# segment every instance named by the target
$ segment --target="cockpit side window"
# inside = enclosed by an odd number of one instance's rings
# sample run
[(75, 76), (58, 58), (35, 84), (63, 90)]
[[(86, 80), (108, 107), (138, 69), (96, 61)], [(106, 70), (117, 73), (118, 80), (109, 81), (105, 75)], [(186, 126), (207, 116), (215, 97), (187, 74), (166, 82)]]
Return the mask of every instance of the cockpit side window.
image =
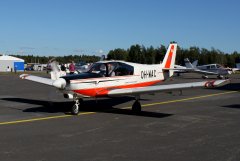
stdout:
[(115, 76), (116, 75), (115, 70), (117, 69), (118, 65), (119, 64), (115, 62), (111, 62), (106, 64), (107, 66), (107, 75), (105, 75), (110, 77), (111, 76)]
[(132, 75), (134, 74), (134, 68), (131, 66), (127, 64), (122, 63), (118, 63), (118, 65), (116, 69), (115, 70), (115, 75), (117, 76)]

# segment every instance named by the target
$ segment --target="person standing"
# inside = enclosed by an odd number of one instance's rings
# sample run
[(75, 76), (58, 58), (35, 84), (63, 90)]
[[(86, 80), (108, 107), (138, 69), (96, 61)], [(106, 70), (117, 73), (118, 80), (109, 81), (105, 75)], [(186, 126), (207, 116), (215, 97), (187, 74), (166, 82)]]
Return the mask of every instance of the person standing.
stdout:
[(8, 65), (6, 71), (9, 72), (11, 71), (9, 66)]
[(60, 69), (61, 67), (61, 71), (66, 71), (66, 69), (65, 64), (61, 64)]
[(15, 64), (14, 69), (15, 75), (17, 71), (17, 64), (16, 66)]
[(74, 60), (73, 62), (72, 60), (72, 62), (69, 66), (69, 68), (70, 74), (74, 74), (75, 70)]

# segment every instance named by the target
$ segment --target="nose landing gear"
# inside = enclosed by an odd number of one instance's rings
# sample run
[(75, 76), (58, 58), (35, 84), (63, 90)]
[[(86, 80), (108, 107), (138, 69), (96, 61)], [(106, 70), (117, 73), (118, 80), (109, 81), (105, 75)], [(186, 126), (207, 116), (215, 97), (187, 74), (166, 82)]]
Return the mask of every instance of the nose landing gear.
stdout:
[(83, 99), (79, 98), (75, 98), (74, 101), (75, 99), (75, 104), (73, 106), (71, 110), (71, 112), (73, 115), (77, 115), (79, 112), (79, 108), (83, 101)]

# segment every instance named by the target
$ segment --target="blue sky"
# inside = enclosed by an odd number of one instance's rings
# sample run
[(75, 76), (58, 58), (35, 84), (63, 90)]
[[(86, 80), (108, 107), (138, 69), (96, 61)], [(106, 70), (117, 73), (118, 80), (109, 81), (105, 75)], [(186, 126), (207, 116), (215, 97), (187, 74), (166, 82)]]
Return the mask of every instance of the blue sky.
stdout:
[(230, 53), (234, 51), (240, 52), (240, 1), (236, 0), (193, 0), (174, 0), (170, 1), (154, 0), (0, 0), (0, 54), (18, 54), (51, 55), (88, 54), (102, 55), (100, 53), (107, 54), (109, 50), (117, 48), (122, 48), (126, 49), (135, 44), (143, 45), (147, 47), (151, 45), (157, 48), (161, 44), (166, 45), (173, 40), (177, 41), (181, 47), (186, 48), (193, 46), (210, 49), (213, 47), (222, 51)]

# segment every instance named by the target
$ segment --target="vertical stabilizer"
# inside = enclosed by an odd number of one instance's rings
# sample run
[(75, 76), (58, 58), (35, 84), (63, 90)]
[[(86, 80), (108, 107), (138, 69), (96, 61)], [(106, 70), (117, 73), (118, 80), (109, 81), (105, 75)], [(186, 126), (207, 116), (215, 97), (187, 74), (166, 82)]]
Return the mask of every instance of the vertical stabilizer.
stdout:
[(169, 75), (167, 76), (171, 77), (174, 73), (174, 70), (171, 69), (174, 69), (175, 61), (176, 57), (177, 45), (176, 43), (171, 43), (169, 46), (167, 51), (163, 60), (163, 63), (161, 64), (164, 71), (168, 71)]
[(184, 60), (186, 68), (194, 68), (194, 67), (191, 62), (190, 62), (188, 58), (185, 58)]
[(196, 68), (198, 64), (198, 60), (195, 60), (192, 64), (194, 68)]

